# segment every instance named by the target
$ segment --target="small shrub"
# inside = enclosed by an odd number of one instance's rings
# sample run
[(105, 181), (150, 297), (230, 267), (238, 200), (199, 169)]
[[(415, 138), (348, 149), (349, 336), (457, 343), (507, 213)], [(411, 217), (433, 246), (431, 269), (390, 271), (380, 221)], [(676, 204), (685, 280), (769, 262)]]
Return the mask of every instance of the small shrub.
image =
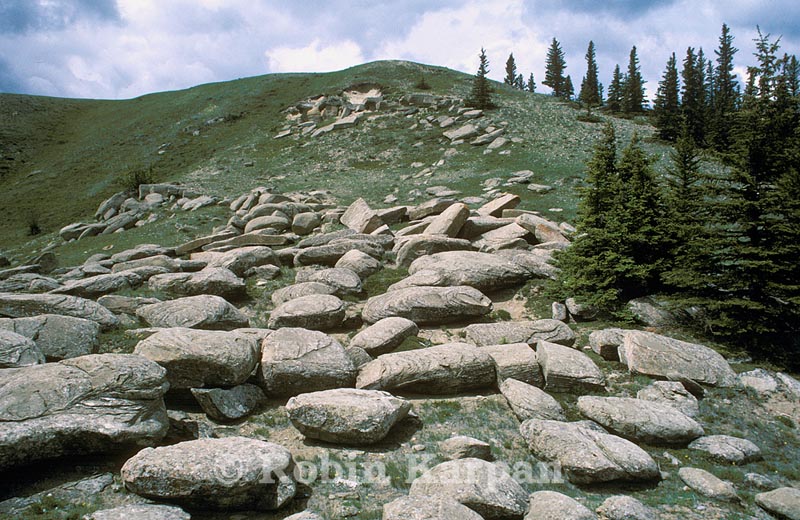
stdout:
[(511, 314), (507, 310), (503, 309), (499, 309), (494, 311), (490, 314), (490, 318), (496, 321), (510, 321), (512, 318)]
[(430, 84), (428, 84), (425, 78), (424, 74), (423, 74), (415, 85), (415, 88), (421, 90), (430, 90), (431, 88)]
[(602, 123), (603, 119), (596, 115), (579, 114), (576, 119), (581, 122), (592, 123)]
[(151, 184), (155, 183), (155, 175), (152, 166), (151, 167), (128, 171), (123, 177), (122, 181), (123, 187), (126, 191), (134, 192), (138, 193), (140, 185), (147, 184)]
[(39, 223), (38, 215), (33, 214), (28, 217), (27, 224), (28, 228), (27, 232), (28, 236), (34, 236), (38, 235), (42, 233), (42, 229)]

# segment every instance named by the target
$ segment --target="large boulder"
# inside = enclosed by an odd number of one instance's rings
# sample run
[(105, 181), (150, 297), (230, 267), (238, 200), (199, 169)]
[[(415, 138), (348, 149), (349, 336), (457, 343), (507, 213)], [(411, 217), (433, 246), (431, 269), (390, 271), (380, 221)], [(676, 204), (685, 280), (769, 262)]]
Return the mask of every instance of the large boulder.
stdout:
[(128, 520), (132, 519), (139, 520), (191, 520), (191, 515), (178, 507), (155, 504), (131, 504), (103, 510), (96, 511), (85, 517), (86, 520)]
[(362, 286), (360, 277), (352, 270), (345, 268), (330, 268), (317, 271), (307, 270), (298, 271), (296, 278), (296, 282), (314, 282), (323, 283), (336, 289), (336, 294), (340, 296), (355, 295), (362, 293)]
[(33, 341), (26, 337), (11, 331), (0, 329), (0, 369), (7, 368), (14, 368), (23, 367), (45, 363), (45, 356)]
[(157, 448), (146, 448), (127, 461), (122, 467), (121, 476), (125, 487), (131, 492), (150, 499), (168, 501), (193, 508), (223, 510), (275, 510), (281, 508), (295, 496), (296, 484), (292, 477), (294, 465), (291, 453), (282, 446), (258, 440), (241, 437), (194, 440)]
[(543, 373), (545, 382), (544, 389), (553, 392), (571, 392), (576, 393), (583, 392), (604, 391), (605, 377), (597, 365), (583, 352), (561, 345), (540, 340), (537, 344), (537, 357)]
[(483, 520), (482, 516), (450, 497), (438, 496), (403, 496), (383, 506), (383, 520), (448, 520), (452, 519), (467, 520)]
[(132, 445), (148, 445), (158, 442), (168, 431), (168, 422), (163, 397), (168, 387), (165, 370), (157, 364), (140, 356), (124, 354), (102, 354), (78, 357), (56, 363), (0, 370), (0, 470), (42, 459), (64, 455), (102, 453)]
[(425, 230), (424, 234), (431, 235), (442, 235), (452, 238), (456, 238), (470, 214), (469, 208), (464, 203), (457, 203), (450, 206), (444, 211), (433, 219)]
[(7, 318), (0, 318), (0, 328), (15, 332), (35, 342), (37, 347), (47, 358), (57, 360), (81, 356), (93, 353), (99, 344), (100, 325), (92, 320), (51, 314), (32, 317), (11, 319)]
[(492, 301), (478, 290), (468, 286), (456, 286), (454, 287), (412, 287), (393, 291), (370, 298), (366, 303), (362, 313), (363, 320), (368, 323), (374, 323), (384, 318), (391, 317), (404, 317), (418, 324), (437, 324), (485, 315), (492, 311)]
[(293, 262), (295, 266), (314, 265), (320, 265), (335, 266), (337, 262), (349, 252), (355, 250), (359, 251), (376, 259), (380, 259), (384, 253), (384, 249), (379, 245), (373, 242), (352, 240), (353, 241), (339, 241), (316, 246), (310, 246), (300, 250), (294, 255)]
[(400, 317), (388, 317), (380, 320), (355, 335), (351, 340), (348, 346), (361, 348), (372, 356), (377, 356), (391, 352), (401, 345), (406, 338), (416, 335), (419, 331), (418, 326), (413, 321)]
[(107, 309), (91, 300), (74, 296), (47, 294), (18, 294), (0, 293), (0, 315), (14, 318), (38, 316), (44, 314), (55, 314), (87, 319), (97, 322), (103, 330), (107, 330), (119, 326), (119, 319)]
[(266, 400), (264, 393), (260, 387), (250, 384), (243, 384), (229, 389), (217, 388), (192, 388), (191, 393), (209, 417), (217, 421), (231, 421), (240, 419), (249, 415), (258, 409)]
[(755, 501), (758, 506), (779, 518), (785, 518), (789, 520), (800, 520), (800, 489), (789, 487), (783, 487), (764, 493), (760, 493), (755, 496)]
[(95, 298), (102, 295), (112, 293), (120, 290), (138, 287), (146, 278), (155, 273), (167, 272), (161, 268), (146, 267), (115, 273), (108, 273), (77, 280), (69, 280), (62, 286), (50, 292), (53, 294), (67, 294), (79, 297), (88, 298)]
[(421, 257), (413, 261), (409, 268), (411, 276), (393, 285), (389, 290), (413, 286), (470, 286), (483, 291), (490, 291), (518, 285), (524, 282), (529, 276), (528, 271), (514, 262), (493, 254), (470, 251), (451, 251)]
[(729, 482), (721, 479), (709, 472), (700, 468), (684, 467), (678, 470), (678, 476), (687, 486), (696, 492), (701, 495), (715, 500), (737, 502), (740, 500), (734, 486)]
[(245, 281), (228, 269), (220, 267), (207, 267), (200, 271), (192, 273), (168, 273), (156, 275), (149, 279), (148, 285), (151, 290), (165, 293), (173, 297), (192, 296), (205, 294), (216, 295), (225, 298), (234, 298), (244, 295), (246, 286)]
[(689, 444), (688, 449), (695, 450), (703, 453), (715, 461), (740, 465), (760, 460), (762, 457), (761, 451), (757, 445), (746, 439), (724, 435), (711, 435), (698, 438)]
[(596, 422), (613, 433), (637, 442), (642, 442), (654, 445), (686, 444), (703, 435), (704, 431), (701, 425), (671, 406), (656, 402), (624, 397), (581, 396), (577, 402), (578, 408), (584, 416)]
[(532, 452), (538, 459), (559, 463), (564, 476), (571, 482), (577, 484), (588, 484), (615, 481), (650, 481), (660, 479), (660, 474), (658, 466), (649, 454), (632, 442), (610, 434), (591, 421), (569, 422), (533, 419), (521, 423), (520, 431)]
[(530, 419), (540, 419), (560, 421), (566, 421), (566, 416), (563, 407), (551, 396), (539, 388), (514, 379), (506, 379), (498, 386), (501, 392), (508, 402), (514, 413), (521, 422)]
[(316, 294), (293, 299), (281, 304), (271, 312), (268, 324), (268, 328), (277, 329), (283, 327), (296, 327), (315, 330), (327, 330), (339, 327), (345, 318), (346, 309), (343, 301), (334, 295)]
[(617, 328), (610, 328), (592, 331), (589, 336), (589, 344), (592, 350), (606, 360), (613, 361), (619, 361), (619, 356), (618, 349), (624, 340), (625, 335), (629, 330)]
[(467, 436), (457, 435), (439, 443), (440, 454), (449, 460), (453, 460), (467, 458), (476, 458), (489, 461), (492, 461), (491, 446), (489, 443)]
[(529, 512), (524, 518), (524, 520), (597, 520), (597, 516), (588, 508), (569, 496), (553, 491), (544, 490), (531, 493), (530, 500)]
[(416, 235), (404, 241), (397, 250), (397, 257), (396, 261), (398, 266), (407, 267), (411, 265), (413, 261), (420, 257), (433, 254), (450, 251), (467, 251), (475, 249), (473, 245), (467, 240), (446, 237), (434, 235)]
[(259, 376), (262, 387), (269, 396), (292, 396), (307, 392), (344, 387), (352, 387), (355, 381), (356, 369), (341, 344), (331, 337), (321, 332), (298, 328), (283, 328), (276, 331), (264, 340), (262, 347), (262, 355)]
[(247, 271), (254, 267), (265, 265), (271, 265), (280, 266), (280, 262), (277, 255), (271, 248), (264, 246), (250, 246), (233, 249), (225, 252), (208, 252), (194, 253), (189, 257), (193, 260), (207, 261), (207, 267), (221, 267), (226, 268), (233, 272), (236, 276), (243, 277)]
[(706, 346), (687, 342), (644, 331), (629, 331), (625, 333), (622, 345), (618, 349), (620, 360), (627, 365), (630, 372), (659, 377), (666, 377), (677, 374), (708, 385), (724, 387), (734, 386), (737, 382), (737, 376), (728, 363), (720, 354)]
[(597, 510), (597, 512), (603, 520), (657, 520), (656, 512), (652, 509), (633, 497), (622, 495), (615, 495), (606, 499)]
[(669, 405), (676, 409), (688, 417), (696, 417), (699, 413), (699, 405), (696, 397), (689, 392), (681, 382), (675, 381), (655, 381), (650, 385), (642, 389), (637, 392), (637, 398)]
[(487, 323), (471, 324), (464, 329), (466, 341), (481, 346), (515, 343), (527, 343), (534, 346), (538, 340), (542, 340), (567, 346), (572, 346), (576, 338), (575, 333), (563, 322), (550, 319), (542, 319), (533, 321), (509, 321), (494, 323)]
[(385, 438), (396, 423), (406, 417), (412, 406), (409, 402), (382, 391), (344, 388), (300, 394), (290, 399), (286, 405), (286, 410), (293, 425), (306, 437), (333, 443), (353, 445), (373, 444)]
[(473, 510), (487, 520), (521, 519), (527, 510), (528, 494), (501, 466), (476, 458), (466, 458), (441, 463), (428, 470), (412, 482), (409, 492), (410, 497), (427, 496), (452, 498)]
[(365, 279), (382, 269), (382, 265), (380, 261), (365, 253), (356, 249), (352, 249), (343, 255), (335, 264), (336, 268), (348, 269), (356, 273), (361, 280), (367, 280)]
[(161, 330), (141, 341), (136, 345), (134, 353), (152, 360), (165, 368), (171, 389), (183, 389), (207, 386), (234, 386), (244, 383), (254, 370), (258, 362), (259, 345), (256, 339), (248, 335), (231, 332), (199, 330), (187, 328), (177, 327)]
[(375, 211), (371, 209), (367, 203), (362, 198), (358, 198), (350, 205), (340, 219), (341, 224), (358, 233), (370, 233), (375, 230), (383, 224), (383, 222)]
[(471, 389), (489, 387), (495, 383), (495, 369), (491, 358), (484, 350), (462, 343), (451, 343), (417, 350), (385, 354), (361, 367), (356, 382), (356, 388), (383, 390), (403, 390), (431, 394), (452, 394)]
[(246, 316), (220, 296), (208, 295), (198, 295), (142, 306), (136, 310), (136, 315), (152, 326), (165, 328), (180, 327), (215, 330), (228, 330), (249, 326), (249, 322)]

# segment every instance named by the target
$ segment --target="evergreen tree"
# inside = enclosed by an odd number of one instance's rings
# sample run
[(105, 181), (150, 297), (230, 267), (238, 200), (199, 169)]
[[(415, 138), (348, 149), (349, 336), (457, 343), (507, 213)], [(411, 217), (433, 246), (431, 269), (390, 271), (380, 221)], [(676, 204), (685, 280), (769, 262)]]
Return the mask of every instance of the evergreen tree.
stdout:
[(675, 53), (673, 53), (668, 61), (662, 80), (659, 85), (654, 106), (655, 125), (658, 129), (660, 138), (669, 141), (675, 141), (680, 133), (681, 123), (681, 116), (679, 96), (679, 86), (677, 66)]
[(562, 98), (566, 100), (572, 100), (574, 96), (574, 88), (573, 83), (569, 74), (566, 78), (564, 86), (564, 92)]
[(693, 48), (689, 47), (683, 63), (682, 76), (683, 85), (682, 96), (682, 114), (689, 134), (697, 146), (703, 146), (705, 131), (705, 114), (706, 110), (704, 77), (705, 63), (701, 63)]
[(504, 79), (504, 84), (511, 86), (515, 86), (517, 78), (517, 69), (514, 57), (512, 52), (507, 59), (505, 67), (506, 75)]
[(534, 93), (536, 88), (536, 84), (535, 82), (533, 73), (530, 73), (530, 75), (527, 84), (527, 90), (532, 93)]
[(719, 42), (719, 46), (715, 53), (717, 57), (714, 72), (714, 94), (709, 131), (713, 145), (718, 151), (726, 152), (730, 149), (731, 141), (731, 130), (734, 115), (738, 107), (738, 84), (733, 70), (734, 66), (733, 59), (738, 50), (733, 45), (733, 38), (727, 25), (723, 23)]
[(619, 65), (616, 65), (613, 74), (611, 83), (609, 87), (606, 105), (607, 109), (612, 113), (616, 113), (622, 111), (622, 104), (623, 80)]
[(468, 102), (476, 108), (481, 109), (491, 108), (494, 106), (491, 97), (492, 90), (487, 75), (489, 71), (488, 64), (488, 59), (486, 55), (485, 49), (481, 48), (479, 59), (479, 68), (474, 78), (471, 93)]
[(629, 58), (629, 63), (624, 87), (622, 95), (622, 107), (624, 112), (631, 113), (642, 112), (645, 101), (644, 82), (641, 73), (635, 45), (632, 47)]
[(600, 106), (602, 102), (598, 77), (598, 69), (596, 61), (596, 55), (594, 43), (590, 40), (586, 55), (587, 71), (582, 82), (578, 100), (586, 107), (588, 114), (591, 114), (592, 107)]
[(795, 55), (790, 56), (785, 54), (783, 60), (782, 70), (785, 78), (788, 95), (792, 97), (796, 97), (800, 96), (800, 63)]
[(554, 37), (547, 53), (546, 64), (545, 79), (542, 83), (551, 88), (553, 96), (562, 98), (566, 96), (566, 79), (564, 72), (567, 66), (565, 60), (565, 55), (558, 41)]
[(526, 86), (524, 78), (522, 74), (518, 74), (515, 81), (514, 86), (516, 89), (521, 90), (525, 90)]

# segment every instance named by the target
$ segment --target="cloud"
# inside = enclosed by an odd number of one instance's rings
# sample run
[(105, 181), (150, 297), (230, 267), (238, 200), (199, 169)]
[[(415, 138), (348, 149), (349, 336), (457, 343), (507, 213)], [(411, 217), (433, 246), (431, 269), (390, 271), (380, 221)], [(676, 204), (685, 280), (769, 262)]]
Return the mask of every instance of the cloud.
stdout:
[(80, 21), (119, 21), (119, 14), (115, 1), (99, 0), (61, 0), (57, 1), (39, 0), (4, 0), (0, 5), (0, 33), (6, 32), (17, 33), (35, 30), (55, 30), (62, 29)]
[(304, 47), (279, 47), (271, 49), (265, 52), (268, 62), (269, 70), (273, 72), (318, 72), (339, 70), (362, 63), (365, 61), (359, 45), (350, 40), (324, 45), (319, 39), (315, 39), (308, 45)]

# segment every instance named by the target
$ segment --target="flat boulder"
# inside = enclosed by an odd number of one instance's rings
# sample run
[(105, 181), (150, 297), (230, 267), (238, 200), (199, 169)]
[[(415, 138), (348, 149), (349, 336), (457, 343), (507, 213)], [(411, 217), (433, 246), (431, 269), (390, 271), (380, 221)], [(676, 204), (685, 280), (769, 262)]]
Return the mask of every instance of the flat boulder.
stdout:
[(746, 439), (724, 435), (711, 435), (701, 437), (690, 443), (688, 447), (691, 450), (695, 450), (703, 453), (715, 461), (739, 465), (745, 464), (759, 460), (762, 458), (761, 450), (756, 444)]
[(383, 506), (382, 520), (448, 520), (452, 519), (467, 520), (483, 520), (482, 516), (450, 497), (436, 496), (403, 496)]
[(49, 294), (18, 294), (0, 293), (0, 316), (15, 318), (36, 316), (44, 314), (55, 314), (87, 319), (97, 322), (104, 331), (119, 326), (119, 319), (107, 309), (91, 300), (74, 296)]
[(404, 317), (418, 324), (437, 324), (486, 315), (492, 311), (492, 301), (478, 290), (467, 286), (456, 286), (454, 287), (412, 287), (393, 291), (370, 298), (366, 303), (362, 313), (363, 320), (368, 323), (374, 323), (384, 318), (391, 317)]
[(470, 286), (485, 292), (519, 285), (529, 278), (529, 274), (527, 270), (515, 263), (502, 257), (491, 254), (472, 251), (451, 251), (421, 257), (413, 261), (409, 267), (409, 272), (411, 276), (395, 284), (389, 289), (413, 286)]
[(45, 363), (45, 356), (33, 341), (26, 337), (11, 331), (0, 329), (0, 369), (23, 367)]
[(198, 272), (182, 273), (166, 273), (153, 276), (148, 281), (148, 285), (151, 290), (164, 293), (173, 297), (191, 296), (207, 294), (220, 296), (224, 298), (234, 298), (242, 296), (245, 292), (246, 286), (245, 281), (226, 268), (218, 267), (207, 267)]
[(419, 331), (418, 326), (412, 321), (408, 319), (400, 317), (388, 317), (380, 320), (360, 332), (353, 337), (348, 346), (361, 348), (372, 356), (377, 356), (388, 353), (394, 350), (402, 344), (406, 338), (416, 335)]
[(430, 394), (452, 394), (471, 389), (490, 387), (495, 383), (495, 370), (491, 357), (485, 352), (473, 346), (461, 343), (450, 343), (417, 350), (384, 354), (360, 368), (356, 382), (356, 388), (383, 390), (402, 390)]
[(140, 356), (125, 354), (98, 354), (78, 357), (55, 363), (0, 370), (0, 470), (48, 458), (69, 455), (106, 453), (134, 445), (149, 445), (160, 441), (169, 428), (163, 396), (168, 387), (165, 370), (157, 364)]
[(468, 436), (458, 435), (441, 442), (439, 445), (440, 453), (449, 460), (469, 458), (475, 458), (490, 461), (492, 460), (491, 447), (489, 443)]
[(252, 268), (267, 265), (281, 266), (277, 255), (270, 247), (264, 246), (248, 246), (236, 248), (225, 252), (203, 252), (191, 254), (190, 258), (194, 260), (207, 261), (207, 267), (222, 267), (228, 269), (237, 276), (242, 277)]
[(478, 215), (486, 217), (490, 216), (495, 217), (501, 217), (504, 210), (515, 208), (521, 201), (521, 199), (518, 195), (510, 194), (505, 194), (492, 200), (480, 207), (477, 211)]
[(569, 496), (554, 491), (545, 490), (532, 493), (530, 497), (530, 502), (529, 511), (523, 520), (597, 520), (597, 516), (588, 508)]
[(192, 388), (191, 393), (206, 414), (212, 419), (218, 421), (232, 421), (240, 419), (253, 413), (265, 402), (266, 398), (261, 388), (251, 384), (243, 384), (229, 389), (219, 388)]
[(243, 437), (227, 437), (194, 440), (157, 448), (145, 448), (127, 461), (122, 467), (121, 476), (126, 490), (149, 499), (167, 501), (193, 508), (219, 510), (251, 510), (268, 511), (280, 509), (295, 496), (296, 484), (292, 477), (294, 465), (291, 453), (280, 445)]
[(696, 417), (699, 413), (699, 405), (696, 397), (689, 392), (681, 382), (675, 381), (655, 381), (648, 386), (642, 389), (637, 392), (637, 398), (669, 405), (676, 409), (688, 417)]
[(211, 295), (198, 295), (166, 301), (160, 303), (143, 306), (136, 310), (136, 315), (145, 321), (151, 326), (165, 328), (182, 327), (212, 330), (228, 330), (249, 326), (248, 318), (222, 297)]
[(383, 266), (380, 261), (366, 253), (356, 249), (351, 249), (340, 258), (336, 262), (334, 267), (348, 269), (356, 273), (362, 281), (381, 270)]
[(490, 355), (495, 366), (498, 385), (507, 379), (514, 379), (540, 387), (544, 386), (544, 380), (535, 350), (528, 343), (514, 343), (512, 344), (494, 345), (479, 347)]
[(619, 356), (618, 349), (623, 342), (626, 334), (629, 330), (617, 328), (607, 328), (609, 329), (596, 330), (592, 331), (589, 336), (589, 344), (592, 350), (606, 360), (611, 361), (619, 361)]
[(284, 303), (297, 298), (315, 295), (332, 295), (336, 292), (336, 288), (321, 282), (300, 282), (280, 288), (272, 293), (271, 298), (274, 305), (279, 306)]
[(542, 319), (531, 321), (507, 321), (503, 322), (471, 324), (464, 329), (466, 341), (481, 346), (515, 343), (527, 343), (534, 346), (538, 340), (542, 340), (571, 347), (576, 339), (575, 333), (563, 322), (550, 319)]
[(7, 318), (0, 318), (0, 328), (15, 332), (33, 341), (41, 352), (49, 359), (56, 360), (71, 358), (94, 353), (99, 343), (100, 325), (92, 320), (51, 314), (32, 317), (11, 319)]
[(505, 379), (499, 386), (500, 391), (519, 420), (524, 421), (530, 419), (540, 419), (560, 421), (565, 421), (566, 417), (563, 407), (551, 396), (539, 388), (529, 384), (513, 379)]
[(734, 486), (729, 482), (721, 479), (709, 472), (699, 468), (683, 467), (678, 470), (678, 477), (690, 488), (702, 496), (716, 500), (734, 502), (738, 502), (739, 498)]
[(306, 437), (336, 444), (357, 445), (372, 444), (383, 440), (395, 424), (406, 417), (412, 406), (408, 401), (393, 396), (387, 392), (372, 390), (341, 388), (301, 394), (291, 398), (285, 406), (292, 424)]
[(315, 271), (298, 271), (296, 282), (314, 282), (323, 283), (336, 289), (336, 294), (340, 296), (353, 295), (358, 295), (363, 291), (360, 277), (352, 270), (345, 268), (331, 268)]
[(357, 233), (369, 233), (381, 226), (383, 222), (375, 211), (371, 209), (363, 198), (358, 198), (351, 204), (340, 218), (341, 224)]
[(597, 512), (603, 520), (657, 520), (657, 515), (655, 511), (638, 500), (632, 497), (624, 495), (616, 495), (608, 498), (598, 507)]
[(413, 261), (420, 257), (437, 253), (452, 251), (466, 251), (475, 250), (475, 247), (467, 240), (435, 235), (415, 235), (403, 242), (401, 246), (397, 249), (397, 257), (396, 261), (398, 266), (407, 267), (411, 265)]
[(156, 504), (132, 504), (109, 509), (99, 510), (85, 517), (86, 520), (128, 520), (132, 519), (139, 520), (191, 520), (191, 515), (178, 507)]
[(544, 389), (553, 392), (567, 392), (578, 393), (600, 391), (604, 391), (605, 377), (597, 365), (583, 352), (561, 345), (541, 340), (537, 342), (537, 356), (544, 376), (545, 384)]
[(791, 520), (800, 520), (800, 489), (791, 487), (783, 487), (768, 492), (760, 493), (755, 496), (755, 503), (760, 507), (771, 514)]
[(455, 203), (447, 208), (440, 214), (434, 217), (423, 233), (429, 235), (442, 235), (452, 238), (456, 238), (470, 214), (469, 208), (464, 203)]
[(268, 323), (268, 327), (274, 329), (285, 327), (296, 327), (314, 330), (329, 330), (341, 326), (345, 318), (346, 309), (343, 301), (334, 295), (310, 295), (293, 299), (281, 304), (272, 311)]
[(167, 370), (167, 377), (171, 389), (184, 389), (207, 386), (234, 386), (244, 383), (255, 369), (258, 362), (259, 347), (257, 339), (251, 336), (232, 332), (201, 330), (177, 327), (160, 330), (139, 342), (134, 349), (134, 353), (156, 362)]
[(311, 265), (319, 265), (334, 266), (344, 255), (353, 250), (359, 251), (376, 259), (380, 259), (384, 253), (384, 249), (379, 245), (375, 243), (367, 241), (352, 240), (331, 243), (315, 246), (311, 246), (301, 249), (294, 255), (293, 260), (294, 265), (298, 266)]
[(88, 298), (94, 298), (106, 294), (112, 293), (120, 290), (138, 287), (147, 277), (144, 273), (153, 273), (152, 269), (156, 269), (156, 272), (165, 272), (158, 268), (139, 268), (115, 273), (102, 274), (78, 280), (69, 280), (62, 286), (50, 292), (53, 294), (67, 294), (79, 297)]

